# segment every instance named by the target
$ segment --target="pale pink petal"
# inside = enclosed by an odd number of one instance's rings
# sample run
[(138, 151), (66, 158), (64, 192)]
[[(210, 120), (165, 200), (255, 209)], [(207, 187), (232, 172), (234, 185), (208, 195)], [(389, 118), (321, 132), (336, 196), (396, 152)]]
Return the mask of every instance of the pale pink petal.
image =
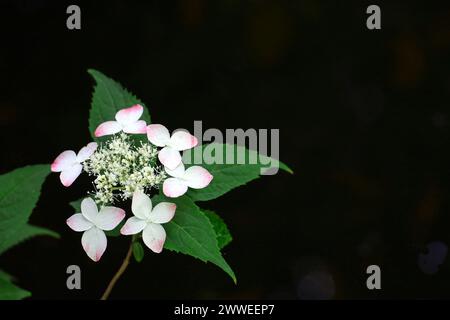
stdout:
[(185, 170), (184, 179), (189, 188), (199, 189), (204, 188), (209, 185), (209, 184), (213, 178), (213, 177), (207, 170), (202, 167), (198, 166), (192, 166)]
[(178, 178), (183, 178), (185, 173), (185, 168), (183, 162), (179, 162), (181, 163), (173, 170), (172, 170), (167, 167), (165, 167), (165, 169), (166, 173), (173, 177)]
[(177, 178), (169, 178), (164, 181), (163, 186), (163, 192), (166, 196), (174, 198), (178, 197), (182, 195), (186, 192), (188, 188), (186, 184), (181, 180)]
[(62, 184), (66, 187), (67, 187), (71, 186), (74, 181), (78, 178), (82, 171), (82, 165), (78, 163), (75, 163), (70, 167), (63, 170), (60, 175), (60, 180)]
[(139, 120), (139, 121), (128, 124), (123, 127), (123, 131), (126, 133), (133, 134), (146, 134), (147, 130), (146, 123), (144, 120)]
[(78, 213), (73, 215), (66, 220), (67, 225), (73, 230), (78, 232), (85, 231), (89, 229), (94, 225), (84, 217), (81, 213)]
[(157, 204), (154, 208), (150, 214), (149, 219), (154, 223), (161, 224), (169, 222), (173, 217), (175, 213), (176, 209), (176, 204), (172, 203), (164, 202), (160, 202), (162, 203)]
[(144, 220), (140, 219), (136, 217), (130, 217), (126, 222), (121, 229), (120, 232), (123, 235), (131, 235), (136, 234), (140, 232), (144, 229), (147, 224), (148, 223)]
[(94, 222), (97, 227), (102, 230), (108, 231), (112, 230), (124, 219), (125, 215), (125, 211), (122, 209), (116, 207), (112, 207), (106, 206), (107, 207), (102, 207), (100, 211), (96, 217)]
[(182, 159), (180, 153), (176, 150), (170, 147), (164, 147), (164, 148), (160, 150), (158, 154), (158, 158), (162, 164), (171, 170), (173, 170), (181, 163)]
[(160, 253), (162, 251), (166, 237), (166, 233), (164, 229), (160, 224), (148, 223), (146, 227), (144, 229), (142, 234), (143, 240), (147, 247), (151, 249), (152, 251), (156, 253)]
[(141, 105), (137, 104), (131, 107), (127, 108), (125, 108), (120, 110), (116, 113), (115, 118), (122, 126), (124, 126), (137, 122), (142, 115), (143, 113), (143, 108)]
[(95, 262), (99, 261), (101, 257), (105, 251), (107, 246), (107, 239), (105, 233), (101, 230), (94, 226), (90, 229), (84, 232), (81, 240), (83, 248), (89, 257)]
[(119, 132), (122, 130), (122, 126), (116, 121), (106, 121), (98, 126), (95, 131), (95, 134), (94, 132), (95, 137), (99, 137), (107, 135), (111, 135)]
[(89, 221), (94, 223), (97, 215), (98, 215), (98, 209), (96, 204), (93, 199), (88, 197), (88, 198), (83, 199), (81, 203), (81, 212), (84, 217)]
[(148, 219), (150, 213), (152, 209), (152, 204), (151, 200), (145, 193), (140, 190), (136, 190), (133, 194), (132, 203), (132, 211), (135, 216), (139, 218), (144, 220)]
[(170, 138), (170, 134), (167, 128), (162, 125), (158, 124), (152, 124), (148, 126), (147, 127), (147, 136), (149, 141), (154, 145), (159, 147), (163, 147), (167, 145), (168, 142), (169, 144)]
[(181, 151), (193, 148), (194, 147), (198, 144), (198, 141), (196, 137), (192, 135), (185, 131), (177, 131), (172, 135), (170, 140), (169, 145), (176, 150)]
[(70, 150), (67, 150), (58, 155), (58, 156), (51, 165), (51, 171), (54, 172), (60, 172), (66, 169), (66, 168), (70, 168), (73, 164), (77, 162), (76, 155), (74, 151)]
[(80, 149), (76, 158), (77, 158), (77, 162), (81, 163), (82, 162), (90, 158), (90, 157), (96, 150), (98, 146), (97, 143), (93, 142), (91, 142), (86, 146)]

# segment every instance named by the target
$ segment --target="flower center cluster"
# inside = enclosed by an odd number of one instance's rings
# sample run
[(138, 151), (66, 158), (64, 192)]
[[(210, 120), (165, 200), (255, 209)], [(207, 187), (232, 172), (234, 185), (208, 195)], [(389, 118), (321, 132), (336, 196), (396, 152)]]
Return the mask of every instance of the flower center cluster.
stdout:
[(94, 197), (97, 203), (104, 205), (113, 204), (117, 197), (124, 200), (132, 197), (134, 191), (155, 188), (164, 181), (166, 175), (163, 167), (157, 164), (158, 151), (149, 143), (140, 142), (140, 145), (133, 144), (129, 136), (123, 132), (114, 136), (100, 147), (90, 158), (83, 163), (84, 170), (90, 175), (95, 176), (94, 185), (96, 190)]

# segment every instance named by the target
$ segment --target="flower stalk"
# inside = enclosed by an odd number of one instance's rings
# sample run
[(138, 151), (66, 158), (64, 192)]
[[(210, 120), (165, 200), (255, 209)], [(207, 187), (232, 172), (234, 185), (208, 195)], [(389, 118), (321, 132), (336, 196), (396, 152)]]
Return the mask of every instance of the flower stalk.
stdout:
[(108, 285), (106, 289), (100, 299), (101, 300), (107, 300), (109, 297), (113, 288), (122, 275), (126, 270), (130, 262), (130, 260), (132, 253), (132, 248), (134, 240), (134, 236), (133, 239), (130, 244), (129, 248), (125, 257), (120, 267), (111, 280)]

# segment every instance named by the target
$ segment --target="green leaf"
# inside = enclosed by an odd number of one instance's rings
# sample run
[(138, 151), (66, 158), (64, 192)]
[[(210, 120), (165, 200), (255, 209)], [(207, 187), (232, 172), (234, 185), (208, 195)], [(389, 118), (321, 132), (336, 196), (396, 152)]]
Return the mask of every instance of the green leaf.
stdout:
[(33, 236), (40, 235), (48, 235), (57, 237), (57, 234), (49, 230), (42, 228), (29, 225), (28, 220), (39, 198), (41, 187), (50, 170), (49, 165), (34, 165), (17, 169), (0, 176), (0, 254), (21, 242)]
[(13, 284), (9, 279), (1, 278), (0, 279), (0, 300), (19, 300), (31, 296), (30, 292), (20, 288)]
[(80, 198), (80, 199), (70, 202), (69, 205), (74, 209), (75, 213), (81, 213), (81, 203), (84, 198)]
[(49, 230), (45, 228), (35, 226), (28, 224), (26, 224), (16, 229), (14, 236), (6, 239), (0, 245), (0, 254), (9, 249), (30, 238), (37, 236), (45, 235), (50, 236), (56, 238), (60, 238), (59, 234), (53, 231)]
[(135, 104), (140, 104), (145, 108), (141, 119), (146, 121), (148, 125), (151, 119), (148, 111), (142, 101), (141, 101), (130, 92), (123, 88), (121, 84), (104, 75), (103, 73), (93, 69), (89, 69), (88, 72), (94, 79), (96, 83), (91, 104), (89, 123), (89, 129), (92, 136), (96, 141), (98, 139), (94, 137), (94, 132), (98, 125), (106, 121), (111, 121), (115, 120), (115, 115), (118, 110), (129, 107)]
[(0, 269), (0, 279), (6, 280), (7, 281), (11, 281), (11, 283), (14, 279), (14, 277), (6, 272)]
[[(262, 155), (255, 151), (246, 149), (245, 147), (227, 144), (211, 143), (212, 144), (198, 146), (195, 148), (184, 152), (183, 159), (184, 163), (197, 164), (202, 166), (210, 172), (214, 177), (208, 187), (201, 189), (189, 189), (187, 195), (195, 201), (207, 201), (219, 197), (233, 189), (260, 177), (262, 173), (267, 172), (270, 168), (277, 167), (292, 174), (293, 172), (287, 165), (275, 159)], [(220, 153), (222, 155), (217, 158), (223, 163), (215, 163), (214, 157)], [(238, 160), (242, 160), (240, 165)]]
[[(120, 236), (120, 230), (125, 223), (125, 218), (122, 222), (117, 225), (114, 229), (109, 231), (105, 231), (105, 233), (107, 236), (114, 237)], [(81, 203), (82, 201), (85, 197), (82, 198), (71, 202), (68, 204), (74, 209), (75, 213), (81, 213)]]
[(202, 209), (203, 212), (209, 220), (213, 227), (216, 234), (219, 249), (222, 249), (232, 241), (232, 237), (225, 223), (221, 218), (221, 217), (214, 212), (210, 210), (208, 210)]
[(9, 274), (2, 270), (0, 270), (0, 300), (16, 300), (31, 296), (31, 293), (16, 286), (12, 283), (15, 281), (15, 278)]
[(134, 241), (132, 247), (133, 255), (135, 259), (138, 263), (142, 261), (144, 257), (144, 249), (139, 241)]
[(216, 238), (216, 234), (212, 225), (206, 216), (195, 204), (189, 197), (169, 198), (160, 195), (154, 197), (152, 201), (155, 205), (160, 202), (165, 201), (175, 203), (177, 207), (174, 218), (168, 223), (164, 225), (167, 235), (164, 247), (169, 250), (193, 256), (205, 262), (212, 262), (226, 272), (233, 280), (236, 284), (236, 278), (234, 273), (222, 256)]

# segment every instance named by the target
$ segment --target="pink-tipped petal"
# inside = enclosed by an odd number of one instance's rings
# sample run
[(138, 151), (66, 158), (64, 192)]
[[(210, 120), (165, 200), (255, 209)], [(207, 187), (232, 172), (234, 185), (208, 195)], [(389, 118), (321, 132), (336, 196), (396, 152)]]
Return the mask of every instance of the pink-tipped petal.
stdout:
[(93, 199), (88, 197), (89, 198), (84, 198), (81, 203), (81, 212), (84, 217), (89, 221), (93, 223), (94, 223), (96, 218), (98, 214), (98, 209), (96, 204), (94, 200)]
[(141, 105), (137, 104), (131, 107), (122, 109), (117, 112), (115, 116), (116, 121), (120, 123), (123, 127), (124, 126), (137, 122), (142, 115), (143, 113), (143, 108)]
[(73, 215), (66, 220), (67, 225), (73, 230), (79, 232), (85, 231), (89, 229), (94, 225), (84, 217), (81, 213), (78, 213)]
[(120, 232), (123, 235), (131, 235), (136, 234), (140, 232), (144, 229), (147, 224), (148, 223), (144, 220), (140, 219), (136, 217), (130, 217), (126, 222), (121, 229)]
[(178, 197), (182, 195), (186, 192), (188, 188), (185, 183), (181, 180), (177, 178), (169, 178), (164, 181), (163, 186), (163, 192), (166, 196), (174, 198)]
[(77, 162), (81, 163), (82, 162), (90, 158), (90, 157), (96, 150), (98, 146), (96, 142), (91, 142), (86, 146), (80, 149), (80, 150), (77, 155)]
[(106, 121), (101, 124), (96, 128), (95, 133), (94, 132), (95, 137), (99, 137), (107, 135), (111, 135), (119, 132), (122, 130), (122, 126), (116, 121)]
[(147, 126), (146, 131), (147, 129), (147, 136), (149, 141), (154, 145), (159, 147), (163, 147), (167, 145), (169, 143), (170, 139), (170, 134), (167, 128), (162, 125), (158, 124), (152, 124)]
[(60, 175), (60, 180), (62, 184), (66, 187), (67, 187), (71, 186), (74, 181), (78, 178), (82, 171), (82, 165), (78, 163), (75, 163), (70, 167), (63, 170)]
[(84, 232), (81, 240), (83, 248), (87, 254), (93, 261), (98, 262), (105, 251), (107, 246), (107, 239), (105, 233), (101, 230), (96, 227), (92, 227), (92, 228)]
[(184, 178), (188, 187), (195, 189), (199, 189), (204, 188), (209, 185), (209, 184), (213, 178), (213, 177), (207, 170), (202, 167), (198, 166), (193, 166), (186, 169), (184, 176)]
[(124, 219), (125, 215), (125, 211), (122, 209), (116, 207), (112, 207), (106, 206), (108, 207), (102, 207), (100, 211), (96, 217), (94, 222), (97, 227), (102, 230), (108, 231), (112, 230)]
[(144, 229), (142, 234), (143, 240), (146, 246), (156, 253), (160, 253), (162, 251), (166, 237), (166, 233), (164, 229), (160, 224), (148, 223), (146, 227)]
[(74, 151), (70, 150), (67, 150), (58, 155), (58, 156), (51, 165), (51, 171), (54, 172), (60, 172), (70, 167), (77, 162), (77, 157)]
[(169, 222), (174, 216), (176, 209), (176, 204), (172, 203), (164, 202), (160, 202), (162, 203), (157, 204), (154, 208), (150, 214), (150, 220), (154, 223), (161, 224)]
[(183, 178), (185, 173), (185, 168), (183, 162), (179, 162), (181, 163), (173, 170), (172, 170), (167, 167), (165, 167), (165, 169), (166, 173), (175, 178)]
[(136, 190), (133, 194), (132, 203), (132, 211), (135, 216), (143, 220), (147, 220), (152, 209), (152, 204), (151, 200), (144, 192), (140, 190)]
[(169, 170), (173, 170), (181, 163), (182, 159), (180, 153), (176, 150), (170, 147), (164, 147), (164, 148), (160, 150), (158, 154), (158, 158), (162, 164), (168, 168)]
[(147, 130), (146, 123), (144, 120), (139, 120), (139, 121), (129, 124), (128, 124), (123, 127), (123, 131), (126, 133), (133, 134), (146, 134)]
[(198, 144), (198, 141), (196, 137), (192, 135), (185, 131), (176, 131), (172, 136), (169, 143), (171, 147), (175, 149), (176, 150), (181, 151), (193, 148), (194, 147)]

